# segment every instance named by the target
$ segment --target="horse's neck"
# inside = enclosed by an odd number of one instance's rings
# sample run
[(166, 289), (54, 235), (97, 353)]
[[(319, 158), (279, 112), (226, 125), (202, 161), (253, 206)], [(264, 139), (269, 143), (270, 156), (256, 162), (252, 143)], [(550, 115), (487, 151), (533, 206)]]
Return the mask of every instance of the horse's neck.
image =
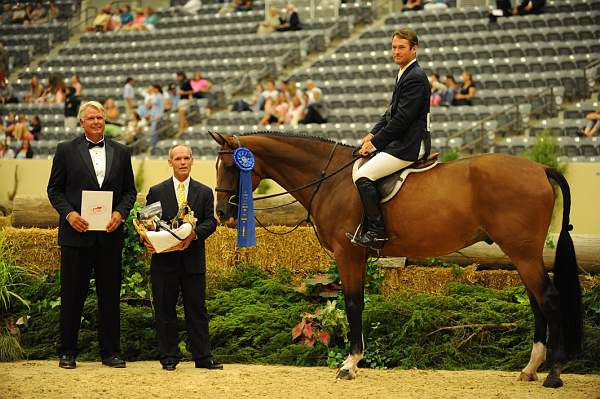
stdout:
[[(303, 139), (274, 141), (272, 145), (263, 145), (256, 156), (262, 160), (265, 172), (265, 176), (275, 181), (287, 191), (293, 190), (321, 179), (323, 170), (327, 175), (337, 170), (341, 165), (340, 159), (345, 157), (340, 157), (337, 151), (343, 151), (342, 147), (336, 148), (336, 156), (330, 161), (331, 152), (334, 144)], [(315, 185), (291, 194), (306, 207), (318, 185)]]

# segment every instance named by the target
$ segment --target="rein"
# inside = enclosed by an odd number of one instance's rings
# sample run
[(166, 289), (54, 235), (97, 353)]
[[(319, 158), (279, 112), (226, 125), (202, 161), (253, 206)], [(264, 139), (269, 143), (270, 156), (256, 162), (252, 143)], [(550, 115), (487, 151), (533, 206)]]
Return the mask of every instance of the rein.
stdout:
[[(306, 218), (300, 221), (293, 227), (289, 230), (284, 232), (275, 232), (266, 227), (255, 215), (255, 219), (258, 225), (270, 233), (276, 235), (286, 235), (296, 230), (301, 224), (305, 222), (311, 225), (321, 246), (323, 246), (315, 227), (311, 219), (311, 210), (314, 199), (324, 181), (336, 175), (352, 164), (361, 157), (354, 154), (352, 159), (328, 175), (326, 173), (339, 143), (335, 143), (330, 152), (325, 168), (321, 170), (320, 177), (314, 181), (296, 188), (279, 193), (268, 195), (253, 199), (253, 201), (257, 201), (265, 199), (278, 197), (284, 195), (300, 191), (316, 185), (317, 186), (314, 191), (309, 202)], [(239, 204), (232, 202), (232, 198), (238, 196), (236, 188), (224, 188), (216, 187), (214, 191), (221, 192), (226, 192), (234, 194), (228, 199), (228, 204), (238, 206)], [(256, 210), (268, 210), (288, 206), (299, 201), (295, 200), (291, 202), (271, 207), (263, 208), (256, 208)], [(232, 154), (234, 150), (220, 150), (217, 154)], [(251, 172), (255, 174), (262, 179), (262, 177), (254, 171)]]

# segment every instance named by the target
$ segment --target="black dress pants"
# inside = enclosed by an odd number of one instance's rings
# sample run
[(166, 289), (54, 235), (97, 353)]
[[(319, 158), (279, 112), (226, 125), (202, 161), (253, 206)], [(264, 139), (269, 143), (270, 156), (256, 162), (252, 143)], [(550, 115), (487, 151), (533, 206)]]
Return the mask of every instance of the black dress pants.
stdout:
[(155, 311), (155, 319), (162, 364), (176, 362), (182, 358), (178, 346), (177, 318), (176, 307), (180, 290), (183, 297), (185, 319), (188, 335), (191, 345), (191, 352), (194, 360), (201, 360), (211, 356), (208, 329), (208, 317), (205, 305), (205, 295), (206, 277), (204, 273), (189, 273), (184, 270), (183, 266), (169, 271), (162, 270), (154, 265), (151, 270), (153, 300)]
[(61, 296), (60, 319), (60, 339), (59, 354), (70, 354), (76, 356), (78, 351), (77, 342), (83, 308), (88, 292), (91, 275), (93, 270), (95, 279), (98, 307), (98, 337), (101, 357), (104, 358), (120, 352), (120, 309), (121, 263), (121, 245), (102, 246), (98, 245), (87, 248), (61, 246)]

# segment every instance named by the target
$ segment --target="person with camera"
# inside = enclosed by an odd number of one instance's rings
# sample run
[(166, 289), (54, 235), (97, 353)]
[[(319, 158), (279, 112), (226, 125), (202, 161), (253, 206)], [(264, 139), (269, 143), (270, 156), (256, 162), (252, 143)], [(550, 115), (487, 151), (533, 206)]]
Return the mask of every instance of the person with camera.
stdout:
[(208, 331), (208, 318), (205, 302), (206, 274), (205, 253), (205, 241), (216, 229), (216, 220), (214, 216), (214, 202), (212, 189), (190, 177), (193, 160), (191, 147), (177, 144), (170, 149), (168, 162), (173, 172), (172, 177), (150, 188), (146, 200), (148, 205), (160, 202), (162, 210), (162, 220), (169, 221), (177, 217), (181, 208), (187, 204), (197, 219), (196, 225), (189, 236), (183, 239), (174, 251), (156, 253), (151, 243), (146, 238), (143, 243), (152, 254), (151, 265), (151, 277), (156, 326), (161, 355), (160, 360), (164, 370), (174, 371), (182, 356), (178, 347), (177, 320), (176, 306), (180, 290), (183, 297), (186, 325), (192, 353), (196, 368), (219, 369), (224, 367), (212, 358)]

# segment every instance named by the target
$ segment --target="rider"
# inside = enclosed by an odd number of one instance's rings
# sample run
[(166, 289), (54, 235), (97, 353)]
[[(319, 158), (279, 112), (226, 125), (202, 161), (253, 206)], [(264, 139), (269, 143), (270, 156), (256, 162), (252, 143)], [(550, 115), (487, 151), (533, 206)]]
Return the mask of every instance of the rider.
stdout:
[(416, 61), (418, 38), (415, 32), (409, 28), (401, 28), (392, 34), (392, 54), (394, 63), (400, 67), (389, 107), (370, 132), (362, 139), (359, 154), (365, 157), (376, 151), (378, 152), (353, 174), (353, 180), (358, 190), (365, 211), (366, 223), (361, 235), (351, 236), (351, 241), (356, 244), (377, 250), (382, 249), (387, 238), (379, 194), (376, 187), (377, 180), (411, 164), (430, 152), (429, 122), (430, 98), (431, 89), (427, 76)]

